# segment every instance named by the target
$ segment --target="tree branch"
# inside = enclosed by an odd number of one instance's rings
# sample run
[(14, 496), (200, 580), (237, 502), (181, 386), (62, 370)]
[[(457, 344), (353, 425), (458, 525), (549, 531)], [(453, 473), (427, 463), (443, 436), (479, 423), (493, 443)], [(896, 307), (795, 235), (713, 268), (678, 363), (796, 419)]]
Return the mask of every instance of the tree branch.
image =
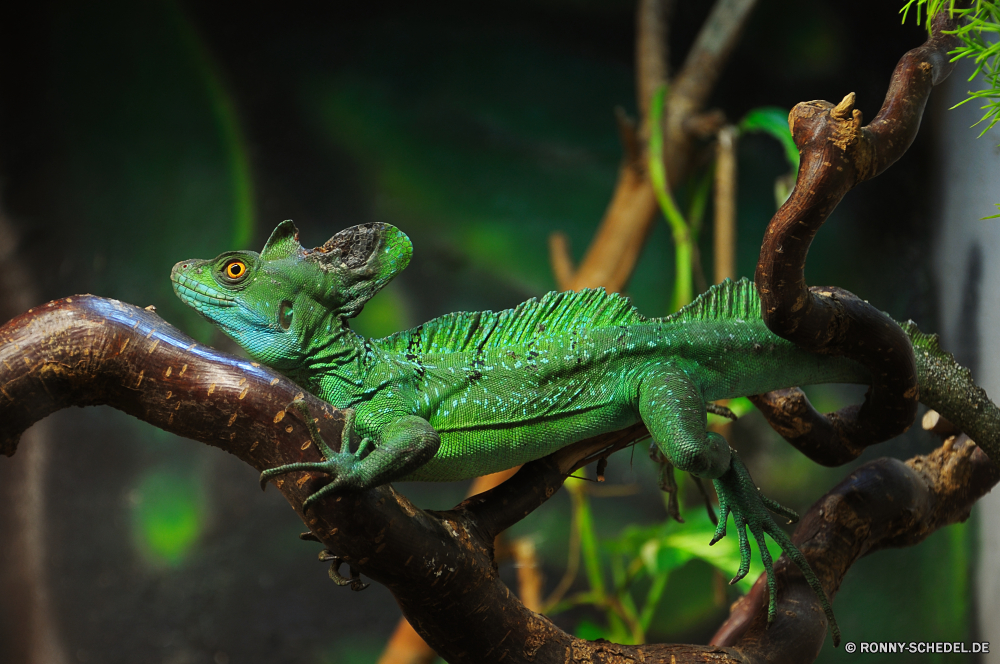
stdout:
[[(898, 548), (917, 544), (941, 527), (966, 520), (973, 504), (1000, 481), (1000, 469), (966, 436), (949, 439), (928, 455), (915, 457), (906, 462), (885, 458), (873, 461), (859, 468), (812, 506), (802, 519), (792, 538), (806, 556), (832, 598), (851, 565), (862, 557), (886, 548)], [(815, 594), (811, 593), (797, 568), (783, 556), (775, 566), (779, 592), (779, 622), (788, 621), (780, 631), (761, 629), (766, 619), (766, 579), (762, 576), (751, 591), (734, 605), (731, 616), (711, 640), (713, 644), (734, 646), (745, 652), (763, 652), (786, 641), (799, 642), (800, 646), (786, 646), (785, 656), (768, 661), (812, 661), (815, 657), (808, 644), (816, 642), (816, 652), (825, 632), (822, 609)]]
[[(781, 560), (776, 567), (780, 608), (777, 621), (766, 629), (766, 604), (759, 589), (745, 600), (720, 641), (734, 647), (674, 645), (623, 646), (579, 640), (561, 631), (547, 619), (525, 608), (499, 579), (492, 559), (494, 535), (545, 502), (573, 469), (627, 445), (644, 432), (638, 427), (582, 442), (525, 466), (512, 480), (447, 512), (423, 512), (387, 485), (362, 493), (329, 498), (304, 513), (300, 504), (325, 478), (307, 474), (275, 484), (336, 561), (387, 585), (420, 635), (449, 662), (565, 662), (568, 652), (580, 662), (708, 662), (808, 661), (826, 635), (822, 611), (795, 567)], [(42, 305), (0, 327), (0, 445), (8, 455), (15, 451), (20, 434), (34, 422), (57, 409), (73, 405), (109, 404), (169, 431), (221, 447), (256, 468), (319, 458), (295, 409), (285, 409), (292, 399), (304, 397), (329, 442), (339, 441), (344, 415), (270, 370), (199, 345), (146, 310), (92, 296), (78, 296)], [(972, 443), (950, 442), (930, 456), (905, 464), (883, 460), (858, 471), (813, 506), (794, 536), (831, 595), (856, 557), (883, 547), (912, 545), (937, 528), (965, 517), (971, 504), (997, 481), (998, 471)]]
[(709, 16), (700, 31), (680, 70), (672, 83), (665, 111), (665, 151), (666, 169), (673, 187), (685, 177), (694, 147), (693, 137), (686, 127), (686, 123), (701, 112), (743, 30), (747, 20), (756, 4), (756, 0), (717, 0)]
[(953, 67), (946, 53), (958, 43), (957, 37), (944, 33), (957, 27), (943, 11), (935, 20), (930, 38), (923, 45), (906, 53), (895, 68), (882, 109), (869, 126), (863, 128), (861, 112), (855, 109), (853, 92), (836, 105), (823, 101), (803, 102), (790, 111), (789, 124), (802, 159), (793, 193), (773, 217), (764, 238), (755, 277), (766, 323), (773, 332), (812, 351), (847, 356), (870, 368), (873, 383), (864, 403), (824, 416), (812, 409), (798, 389), (758, 397), (753, 400), (783, 437), (817, 462), (835, 465), (856, 457), (867, 446), (904, 432), (913, 421), (919, 396), (916, 369), (908, 337), (887, 315), (842, 288), (808, 288), (804, 278), (805, 260), (813, 237), (845, 194), (854, 186), (881, 173), (907, 150), (916, 134), (931, 88), (945, 79)]
[[(639, 132), (618, 120), (626, 150), (612, 197), (584, 258), (574, 272), (564, 240), (556, 240), (549, 245), (560, 289), (565, 290), (600, 287), (619, 292), (627, 285), (646, 239), (657, 216), (658, 206), (644, 166), (649, 102), (656, 89), (666, 81), (668, 66), (666, 40), (670, 0), (644, 0), (637, 8), (636, 77), (641, 117)], [(718, 0), (673, 84), (667, 101), (664, 151), (670, 186), (676, 186), (689, 172), (696, 143), (706, 131), (716, 130), (724, 123), (718, 114), (703, 114), (702, 109), (757, 0)], [(642, 146), (638, 151), (631, 146)]]

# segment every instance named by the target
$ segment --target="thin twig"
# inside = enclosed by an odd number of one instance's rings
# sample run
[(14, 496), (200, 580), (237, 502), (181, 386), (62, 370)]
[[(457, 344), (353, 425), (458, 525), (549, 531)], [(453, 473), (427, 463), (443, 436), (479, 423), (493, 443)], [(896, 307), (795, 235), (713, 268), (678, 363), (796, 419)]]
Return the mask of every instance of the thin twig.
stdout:
[(673, 0), (639, 0), (636, 13), (636, 46), (635, 59), (637, 103), (642, 124), (639, 134), (643, 142), (649, 137), (648, 118), (653, 97), (657, 90), (669, 82), (669, 49), (667, 28), (670, 14), (673, 8)]
[(715, 212), (714, 235), (714, 283), (720, 283), (727, 278), (735, 279), (737, 274), (736, 267), (736, 198), (737, 183), (736, 144), (737, 129), (730, 125), (719, 131), (717, 138), (717, 157), (715, 169), (715, 185), (714, 208)]
[(675, 186), (686, 177), (694, 143), (686, 125), (689, 119), (702, 111), (755, 5), (757, 0), (718, 0), (700, 31), (679, 72), (671, 83), (671, 95), (667, 102), (665, 132), (668, 149), (665, 153), (667, 161), (666, 168), (671, 175), (671, 185)]
[[(674, 187), (689, 174), (696, 137), (688, 131), (689, 119), (700, 116), (707, 98), (735, 44), (756, 0), (719, 0), (703, 27), (674, 85), (667, 104), (664, 149), (666, 171), (669, 175), (669, 187)], [(603, 286), (612, 291), (620, 291), (627, 285), (646, 239), (655, 221), (658, 207), (655, 195), (647, 176), (644, 159), (633, 157), (626, 148), (627, 158), (623, 160), (610, 203), (579, 267), (566, 283), (571, 290)], [(667, 5), (648, 1), (640, 4), (637, 11), (637, 45), (636, 76), (640, 99), (640, 112), (646, 111), (654, 89), (663, 83), (668, 69), (664, 44), (657, 48), (652, 40), (656, 34), (666, 34)], [(565, 274), (566, 259), (564, 254), (557, 257), (560, 274)], [(644, 113), (639, 126), (647, 128), (648, 113)], [(622, 142), (628, 147), (631, 140)]]

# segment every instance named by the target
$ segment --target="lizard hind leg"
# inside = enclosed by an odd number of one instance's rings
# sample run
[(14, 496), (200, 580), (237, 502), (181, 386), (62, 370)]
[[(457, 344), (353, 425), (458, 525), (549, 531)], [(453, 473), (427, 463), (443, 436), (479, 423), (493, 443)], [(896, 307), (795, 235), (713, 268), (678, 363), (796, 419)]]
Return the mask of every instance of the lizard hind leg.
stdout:
[(707, 431), (706, 405), (699, 389), (684, 371), (676, 370), (660, 370), (646, 375), (639, 383), (639, 412), (655, 443), (670, 462), (697, 477), (712, 479), (719, 497), (720, 517), (712, 545), (725, 537), (727, 517), (732, 514), (739, 542), (741, 564), (733, 583), (744, 577), (749, 571), (751, 551), (746, 530), (749, 528), (759, 546), (768, 581), (769, 595), (769, 623), (776, 614), (776, 586), (772, 560), (764, 542), (764, 533), (770, 535), (802, 572), (807, 582), (819, 599), (830, 625), (835, 645), (840, 642), (840, 633), (825, 591), (803, 555), (772, 519), (769, 510), (792, 520), (798, 520), (794, 512), (763, 496), (757, 488), (744, 464), (720, 434)]
[(726, 519), (731, 512), (737, 529), (742, 566), (730, 583), (736, 583), (749, 572), (750, 549), (745, 528), (749, 528), (758, 546), (767, 577), (769, 595), (768, 612), (768, 623), (772, 622), (776, 615), (777, 595), (773, 562), (767, 549), (764, 534), (769, 535), (802, 573), (807, 583), (819, 600), (830, 626), (834, 644), (839, 645), (841, 634), (824, 588), (804, 556), (781, 528), (777, 526), (767, 510), (773, 511), (794, 521), (798, 518), (793, 511), (762, 495), (736, 452), (732, 451), (730, 470), (723, 476), (714, 480), (720, 504), (720, 522), (711, 544), (718, 542), (726, 533)]

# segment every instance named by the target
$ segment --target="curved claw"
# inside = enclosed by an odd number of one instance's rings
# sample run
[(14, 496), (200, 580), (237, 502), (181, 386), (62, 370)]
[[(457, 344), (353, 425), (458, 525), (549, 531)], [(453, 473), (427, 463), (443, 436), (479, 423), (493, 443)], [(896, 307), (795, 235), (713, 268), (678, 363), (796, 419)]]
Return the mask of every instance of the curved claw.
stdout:
[(325, 495), (343, 487), (343, 484), (335, 480), (334, 480), (324, 486), (320, 489), (309, 496), (303, 501), (302, 506), (303, 511), (307, 510), (314, 503)]
[(733, 514), (739, 540), (739, 546), (741, 558), (741, 563), (738, 572), (730, 581), (730, 585), (737, 583), (747, 575), (750, 567), (751, 551), (748, 538), (746, 533), (747, 521), (741, 517), (738, 513), (734, 512)]
[(799, 515), (793, 510), (761, 494), (760, 493), (760, 498), (767, 509), (774, 513), (789, 519), (789, 523), (796, 523), (799, 519)]
[(345, 577), (339, 573), (339, 567), (345, 563), (344, 558), (332, 554), (328, 551), (323, 552), (331, 555), (326, 557), (320, 556), (321, 561), (331, 561), (331, 565), (328, 574), (331, 580), (339, 586), (350, 586), (352, 591), (359, 592), (369, 587), (370, 584), (361, 581), (359, 572), (352, 566), (349, 567), (350, 571), (350, 577)]
[(730, 583), (736, 583), (748, 574), (751, 554), (746, 528), (749, 527), (759, 548), (767, 579), (769, 593), (768, 622), (772, 621), (776, 614), (777, 593), (772, 559), (765, 542), (764, 533), (769, 534), (801, 571), (808, 584), (820, 601), (830, 626), (835, 647), (840, 641), (840, 632), (824, 588), (802, 554), (783, 530), (778, 527), (768, 512), (770, 510), (787, 518), (797, 520), (798, 516), (795, 512), (760, 494), (749, 473), (734, 450), (729, 470), (714, 481), (720, 501), (720, 521), (711, 544), (720, 540), (726, 533), (725, 525), (728, 515), (732, 514), (738, 533), (741, 558), (740, 570)]
[(316, 468), (324, 462), (315, 463), (307, 462), (298, 462), (300, 463), (287, 464), (263, 471), (260, 476), (259, 480), (261, 489), (266, 491), (266, 485), (271, 478), (291, 472), (296, 471), (325, 471), (322, 467)]
[(342, 587), (347, 586), (352, 584), (352, 579), (347, 577), (342, 576), (339, 572), (340, 567), (344, 561), (339, 557), (335, 557), (332, 562), (328, 573), (331, 580), (337, 585)]
[(727, 533), (727, 521), (731, 510), (726, 504), (720, 504), (720, 515), (716, 527), (716, 531), (712, 539), (709, 544), (710, 546), (715, 544), (725, 537)]

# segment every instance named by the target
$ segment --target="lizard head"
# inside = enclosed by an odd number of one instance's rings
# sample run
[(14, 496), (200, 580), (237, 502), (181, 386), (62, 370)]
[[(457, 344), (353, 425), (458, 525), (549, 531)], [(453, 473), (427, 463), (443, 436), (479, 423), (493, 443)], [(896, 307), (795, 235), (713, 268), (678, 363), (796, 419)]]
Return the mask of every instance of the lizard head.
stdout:
[(297, 229), (291, 221), (283, 221), (273, 232), (260, 254), (250, 251), (230, 251), (210, 260), (188, 260), (177, 263), (170, 274), (174, 290), (181, 300), (208, 318), (255, 358), (280, 370), (283, 365), (296, 366), (310, 351), (310, 346), (349, 318), (359, 314), (365, 303), (407, 266), (413, 248), (406, 235), (389, 224), (371, 223), (352, 227), (339, 232), (321, 246), (307, 250), (299, 244)]

